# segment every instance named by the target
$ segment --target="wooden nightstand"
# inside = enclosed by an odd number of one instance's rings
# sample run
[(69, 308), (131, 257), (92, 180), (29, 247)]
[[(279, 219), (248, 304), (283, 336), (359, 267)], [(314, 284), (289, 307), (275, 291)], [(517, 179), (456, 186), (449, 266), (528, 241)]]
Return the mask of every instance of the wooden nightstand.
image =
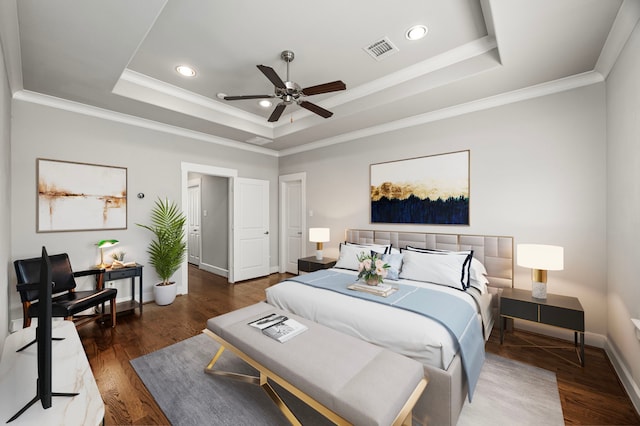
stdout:
[(512, 288), (503, 289), (500, 299), (500, 343), (503, 344), (505, 325), (507, 318), (520, 319), (554, 326), (574, 331), (574, 344), (580, 363), (584, 368), (584, 334), (585, 330), (583, 309), (578, 299), (574, 297), (548, 294), (546, 299), (537, 299), (532, 297), (532, 292), (527, 290)]
[(298, 274), (312, 272), (324, 269), (328, 269), (333, 267), (336, 263), (337, 259), (328, 258), (324, 257), (322, 260), (318, 260), (313, 256), (298, 259)]

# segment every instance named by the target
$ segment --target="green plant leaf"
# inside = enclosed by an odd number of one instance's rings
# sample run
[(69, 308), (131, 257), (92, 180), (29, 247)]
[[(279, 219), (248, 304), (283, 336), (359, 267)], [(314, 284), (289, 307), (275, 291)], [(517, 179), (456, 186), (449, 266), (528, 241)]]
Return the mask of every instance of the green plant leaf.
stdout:
[(151, 220), (150, 225), (135, 224), (150, 231), (155, 235), (155, 239), (150, 242), (147, 251), (149, 255), (149, 262), (154, 268), (159, 277), (163, 280), (163, 284), (168, 284), (171, 277), (180, 267), (184, 260), (187, 246), (185, 238), (185, 231), (186, 217), (174, 202), (164, 199), (159, 198), (156, 202), (151, 212)]

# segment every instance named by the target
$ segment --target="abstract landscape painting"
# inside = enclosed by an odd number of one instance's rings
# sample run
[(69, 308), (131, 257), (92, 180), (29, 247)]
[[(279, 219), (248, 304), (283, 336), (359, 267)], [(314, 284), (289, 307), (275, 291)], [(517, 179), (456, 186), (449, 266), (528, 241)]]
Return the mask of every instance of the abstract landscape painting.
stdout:
[(127, 229), (127, 168), (51, 160), (37, 159), (37, 190), (38, 194), (37, 217), (37, 232), (77, 231), (88, 230)]
[(469, 225), (469, 150), (450, 153), (370, 165), (371, 223), (435, 224)]

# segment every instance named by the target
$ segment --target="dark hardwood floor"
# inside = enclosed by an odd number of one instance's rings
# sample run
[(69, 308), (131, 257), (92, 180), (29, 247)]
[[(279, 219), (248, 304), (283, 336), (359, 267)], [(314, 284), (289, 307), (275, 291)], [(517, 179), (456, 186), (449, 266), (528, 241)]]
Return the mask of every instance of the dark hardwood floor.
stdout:
[[(198, 334), (205, 326), (206, 320), (214, 316), (264, 300), (264, 289), (286, 278), (286, 274), (274, 274), (268, 277), (230, 285), (225, 279), (190, 266), (189, 275), (189, 294), (177, 297), (173, 304), (161, 307), (151, 303), (145, 304), (142, 318), (136, 313), (119, 316), (116, 329), (96, 323), (84, 325), (78, 330), (106, 407), (105, 425), (143, 424), (148, 425), (169, 424), (167, 420), (129, 363), (133, 359)], [(640, 419), (624, 390), (603, 350), (587, 346), (585, 353), (586, 368), (579, 367), (574, 349), (544, 349), (514, 346), (530, 342), (542, 346), (553, 346), (567, 343), (550, 338), (520, 331), (507, 334), (504, 346), (499, 344), (498, 330), (494, 330), (486, 347), (486, 351), (553, 371), (556, 375), (566, 424), (605, 425), (640, 424)]]

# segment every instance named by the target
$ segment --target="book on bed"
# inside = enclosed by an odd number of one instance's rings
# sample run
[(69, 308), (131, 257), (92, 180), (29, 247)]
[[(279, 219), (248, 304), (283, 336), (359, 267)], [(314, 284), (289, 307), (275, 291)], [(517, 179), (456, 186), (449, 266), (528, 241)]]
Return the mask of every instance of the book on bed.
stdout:
[(288, 318), (283, 321), (272, 325), (263, 329), (262, 332), (266, 335), (282, 343), (287, 341), (301, 333), (307, 330), (306, 326), (295, 320), (290, 318)]
[(346, 287), (349, 289), (368, 293), (384, 297), (386, 297), (398, 290), (398, 288), (393, 286), (389, 284), (381, 283), (375, 286), (372, 286), (365, 283), (356, 282)]

